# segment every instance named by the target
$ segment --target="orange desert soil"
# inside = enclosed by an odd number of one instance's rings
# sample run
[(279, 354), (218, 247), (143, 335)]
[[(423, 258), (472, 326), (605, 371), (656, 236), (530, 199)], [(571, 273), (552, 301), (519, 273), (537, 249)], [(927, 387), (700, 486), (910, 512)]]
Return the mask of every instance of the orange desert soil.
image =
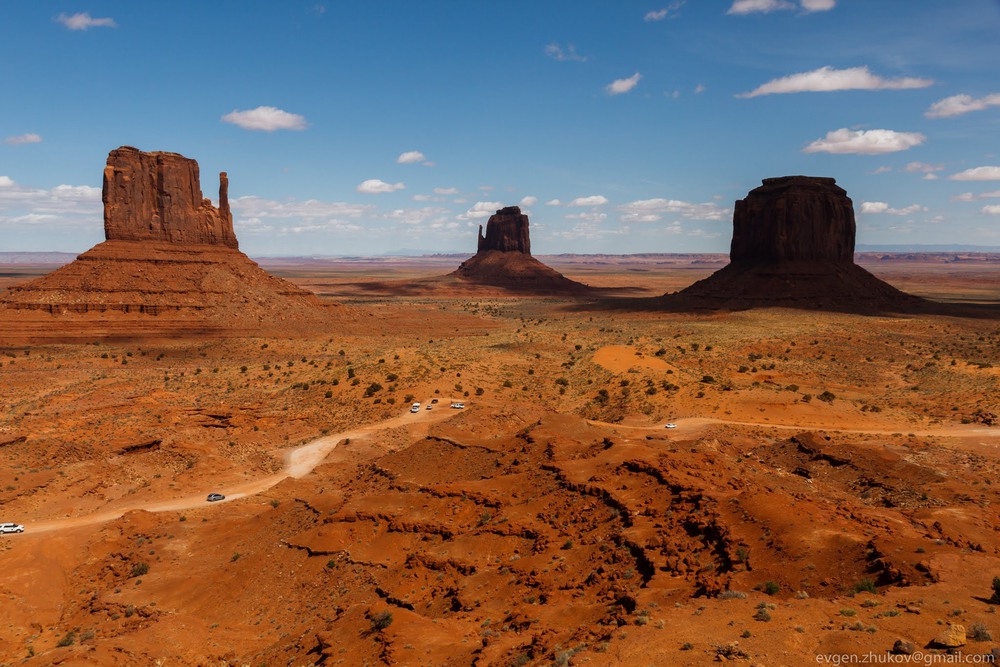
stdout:
[[(861, 263), (906, 292), (979, 307), (975, 316), (818, 313), (785, 309), (690, 314), (608, 311), (595, 300), (463, 291), (396, 294), (370, 288), (376, 280), (418, 280), (440, 275), (447, 259), (357, 263), (265, 266), (345, 313), (322, 331), (289, 323), (281, 332), (170, 336), (136, 327), (128, 337), (14, 337), (1, 330), (0, 520), (24, 523), (26, 533), (0, 536), (0, 665), (706, 665), (722, 660), (769, 666), (817, 664), (817, 655), (887, 653), (901, 639), (926, 652), (948, 650), (934, 640), (962, 625), (964, 644), (950, 649), (971, 659), (997, 649), (1000, 629), (990, 583), (1000, 572), (1000, 426), (995, 425), (1000, 407), (1000, 273), (994, 261), (942, 262), (923, 256)], [(680, 288), (716, 269), (693, 258), (607, 258), (545, 260), (567, 277), (601, 288), (637, 287), (645, 297)], [(208, 492), (226, 493), (225, 502), (205, 503)]]

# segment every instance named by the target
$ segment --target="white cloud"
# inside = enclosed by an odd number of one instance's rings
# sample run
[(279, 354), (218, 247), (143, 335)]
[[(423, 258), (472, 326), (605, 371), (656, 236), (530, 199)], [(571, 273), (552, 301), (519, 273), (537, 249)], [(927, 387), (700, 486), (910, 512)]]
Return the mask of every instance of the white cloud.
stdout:
[(831, 11), (836, 5), (836, 0), (800, 0), (803, 10), (807, 12)]
[(450, 211), (444, 208), (431, 206), (414, 209), (396, 209), (388, 213), (385, 217), (409, 226), (422, 225), (435, 218), (440, 218), (448, 215)]
[(474, 220), (488, 217), (492, 215), (498, 210), (504, 207), (502, 202), (497, 202), (479, 201), (464, 213), (456, 217), (461, 220)]
[(533, 196), (525, 196), (520, 201), (519, 205), (525, 207), (531, 207), (535, 205), (538, 201), (537, 197)]
[(558, 199), (552, 199), (545, 202), (545, 205), (550, 206), (558, 206), (562, 205), (562, 202)]
[(617, 207), (621, 214), (621, 221), (626, 222), (644, 223), (660, 221), (666, 214), (674, 214), (690, 219), (721, 221), (727, 219), (731, 214), (731, 209), (724, 208), (712, 203), (695, 204), (678, 200), (658, 198), (644, 200), (639, 200)]
[(230, 204), (233, 211), (248, 218), (269, 219), (305, 219), (309, 220), (351, 218), (357, 218), (370, 213), (376, 208), (372, 205), (354, 204), (339, 202), (326, 202), (314, 199), (302, 201), (293, 200), (277, 201), (250, 195), (231, 199)]
[(816, 140), (804, 148), (802, 152), (809, 153), (825, 152), (835, 154), (880, 154), (905, 150), (920, 145), (925, 141), (926, 137), (919, 133), (899, 132), (881, 129), (862, 131), (858, 131), (843, 128), (828, 132), (825, 138)]
[(902, 208), (892, 208), (885, 202), (863, 202), (861, 206), (861, 214), (886, 214), (896, 216), (904, 216), (919, 212), (924, 212), (928, 210), (925, 206), (915, 204)]
[(287, 112), (272, 106), (260, 106), (254, 109), (241, 111), (235, 110), (221, 117), (221, 121), (234, 124), (244, 129), (259, 131), (292, 130), (304, 130), (307, 126), (306, 120), (303, 116)]
[(574, 198), (567, 206), (599, 206), (607, 204), (608, 202), (607, 198), (601, 195), (592, 195), (590, 196)]
[(626, 93), (630, 91), (636, 87), (641, 78), (641, 74), (637, 72), (630, 77), (623, 79), (619, 79), (614, 81), (606, 87), (607, 94), (616, 95)]
[(445, 188), (439, 187), (433, 189), (433, 192), (438, 195), (446, 196), (451, 195), (455, 195), (459, 193), (459, 189), (452, 187)]
[(910, 173), (922, 173), (929, 174), (932, 172), (942, 171), (944, 169), (943, 165), (926, 163), (915, 161), (907, 163), (903, 169), (903, 171)]
[(985, 181), (1000, 180), (1000, 166), (982, 166), (965, 170), (949, 177), (950, 180), (969, 181)]
[(19, 145), (37, 143), (42, 142), (42, 138), (40, 135), (33, 133), (27, 133), (21, 135), (9, 136), (4, 139), (4, 143), (10, 145)]
[(951, 197), (951, 201), (962, 202), (969, 202), (974, 201), (975, 197), (972, 192), (968, 192), (957, 195)]
[(868, 90), (924, 88), (932, 85), (934, 80), (911, 77), (888, 79), (872, 74), (867, 66), (856, 67), (839, 70), (826, 66), (813, 71), (794, 74), (769, 81), (750, 92), (736, 95), (740, 98), (752, 98), (762, 95), (807, 92), (826, 92), (846, 90)]
[(644, 17), (644, 21), (651, 22), (660, 21), (669, 18), (673, 18), (677, 16), (677, 12), (683, 5), (686, 0), (677, 0), (666, 7), (658, 10), (650, 10)]
[(995, 93), (977, 99), (965, 94), (956, 95), (934, 102), (924, 115), (929, 118), (945, 118), (985, 109), (990, 106), (1000, 106), (1000, 93)]
[(694, 94), (699, 94), (703, 93), (707, 89), (705, 85), (699, 83), (694, 90)]
[(426, 162), (426, 157), (421, 151), (408, 151), (400, 154), (397, 159), (397, 163), (402, 164), (412, 164)]
[(574, 45), (570, 43), (564, 48), (556, 43), (551, 43), (545, 46), (544, 51), (546, 55), (558, 61), (567, 61), (586, 62), (588, 58), (577, 53)]
[(364, 181), (355, 188), (358, 192), (366, 194), (375, 194), (388, 193), (400, 190), (405, 189), (405, 184), (401, 182), (393, 184), (387, 183), (379, 179), (369, 179)]
[(55, 19), (69, 29), (79, 31), (86, 30), (92, 27), (117, 27), (116, 22), (111, 18), (92, 18), (88, 12), (84, 12), (71, 15), (62, 13)]
[(989, 205), (982, 208), (982, 213), (989, 215), (1000, 215), (1000, 205)]
[(980, 193), (979, 198), (995, 198), (1000, 197), (1000, 191), (992, 191), (988, 192)]
[(800, 6), (787, 0), (735, 0), (726, 14), (744, 15), (754, 13), (768, 13), (780, 10), (793, 10), (801, 6), (802, 13), (808, 13), (832, 10), (836, 5), (836, 0), (800, 0)]
[(75, 225), (91, 225), (95, 229), (99, 228), (101, 223), (101, 188), (87, 186), (59, 185), (51, 189), (35, 188), (18, 184), (8, 176), (0, 176), (0, 225), (7, 226), (50, 224), (50, 226)]

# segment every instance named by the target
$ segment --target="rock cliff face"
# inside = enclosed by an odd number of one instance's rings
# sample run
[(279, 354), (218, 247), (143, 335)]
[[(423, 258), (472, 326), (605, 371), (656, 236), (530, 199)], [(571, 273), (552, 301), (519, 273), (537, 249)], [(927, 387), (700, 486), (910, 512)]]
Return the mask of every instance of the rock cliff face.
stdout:
[(898, 290), (855, 264), (853, 258), (856, 228), (852, 201), (832, 178), (789, 176), (763, 180), (763, 185), (751, 191), (745, 199), (736, 202), (730, 264), (708, 277), (679, 292), (662, 297), (662, 306), (672, 310), (709, 309), (741, 309), (772, 306), (853, 312), (902, 311), (921, 308), (928, 302)]
[(105, 236), (107, 240), (152, 241), (186, 244), (210, 244), (238, 248), (228, 201), (228, 179), (225, 172), (220, 173), (219, 208), (212, 206), (211, 201), (201, 195), (198, 162), (175, 153), (161, 152), (147, 153), (126, 145), (110, 152), (104, 172), (103, 192)]
[(483, 233), (483, 229), (480, 225), (477, 252), (493, 250), (504, 252), (518, 252), (530, 255), (529, 223), (527, 215), (522, 214), (520, 208), (516, 206), (501, 208), (488, 220), (485, 237)]
[(763, 185), (751, 191), (745, 199), (735, 202), (733, 233), (730, 257), (732, 262), (828, 261), (832, 262), (853, 263), (856, 227), (852, 202), (845, 190), (838, 186), (833, 178), (797, 176), (763, 179)]
[(480, 225), (477, 254), (462, 263), (450, 276), (466, 282), (492, 286), (523, 293), (562, 294), (590, 292), (590, 287), (567, 278), (530, 255), (529, 218), (516, 206), (501, 208), (488, 220), (485, 236)]
[(124, 146), (110, 153), (104, 175), (105, 229), (107, 240), (79, 256), (75, 261), (29, 283), (11, 288), (0, 297), (0, 340), (65, 340), (195, 335), (256, 335), (264, 332), (329, 327), (334, 308), (323, 304), (311, 293), (266, 272), (238, 249), (228, 202), (228, 180), (224, 172), (220, 178), (220, 207), (216, 208), (200, 194), (198, 163), (179, 154), (161, 152), (147, 153)]

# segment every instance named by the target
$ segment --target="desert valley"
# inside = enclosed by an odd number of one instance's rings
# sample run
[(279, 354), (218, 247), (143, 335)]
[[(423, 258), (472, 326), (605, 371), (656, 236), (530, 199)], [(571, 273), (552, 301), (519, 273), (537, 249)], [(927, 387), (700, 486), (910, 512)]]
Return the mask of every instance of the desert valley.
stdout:
[(832, 178), (769, 178), (736, 206), (732, 255), (531, 255), (528, 216), (512, 205), (496, 211), (464, 257), (251, 260), (238, 249), (223, 173), (217, 207), (201, 196), (197, 163), (182, 156), (123, 147), (111, 152), (104, 175), (105, 241), (64, 266), (6, 263), (0, 272), (1, 427), (0, 520), (24, 525), (24, 533), (0, 536), (0, 665), (701, 665), (724, 661), (766, 666), (844, 663), (864, 656), (994, 662), (1000, 652), (1000, 416), (1000, 256), (983, 253), (856, 253), (853, 203)]

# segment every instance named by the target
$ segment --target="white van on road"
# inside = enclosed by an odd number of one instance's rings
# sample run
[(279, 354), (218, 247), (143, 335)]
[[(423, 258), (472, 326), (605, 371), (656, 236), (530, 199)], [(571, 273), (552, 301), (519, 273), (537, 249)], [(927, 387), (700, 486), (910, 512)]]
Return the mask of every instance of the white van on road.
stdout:
[(410, 412), (412, 413), (416, 413), (420, 411), (421, 405), (419, 402), (414, 402), (411, 407)]

